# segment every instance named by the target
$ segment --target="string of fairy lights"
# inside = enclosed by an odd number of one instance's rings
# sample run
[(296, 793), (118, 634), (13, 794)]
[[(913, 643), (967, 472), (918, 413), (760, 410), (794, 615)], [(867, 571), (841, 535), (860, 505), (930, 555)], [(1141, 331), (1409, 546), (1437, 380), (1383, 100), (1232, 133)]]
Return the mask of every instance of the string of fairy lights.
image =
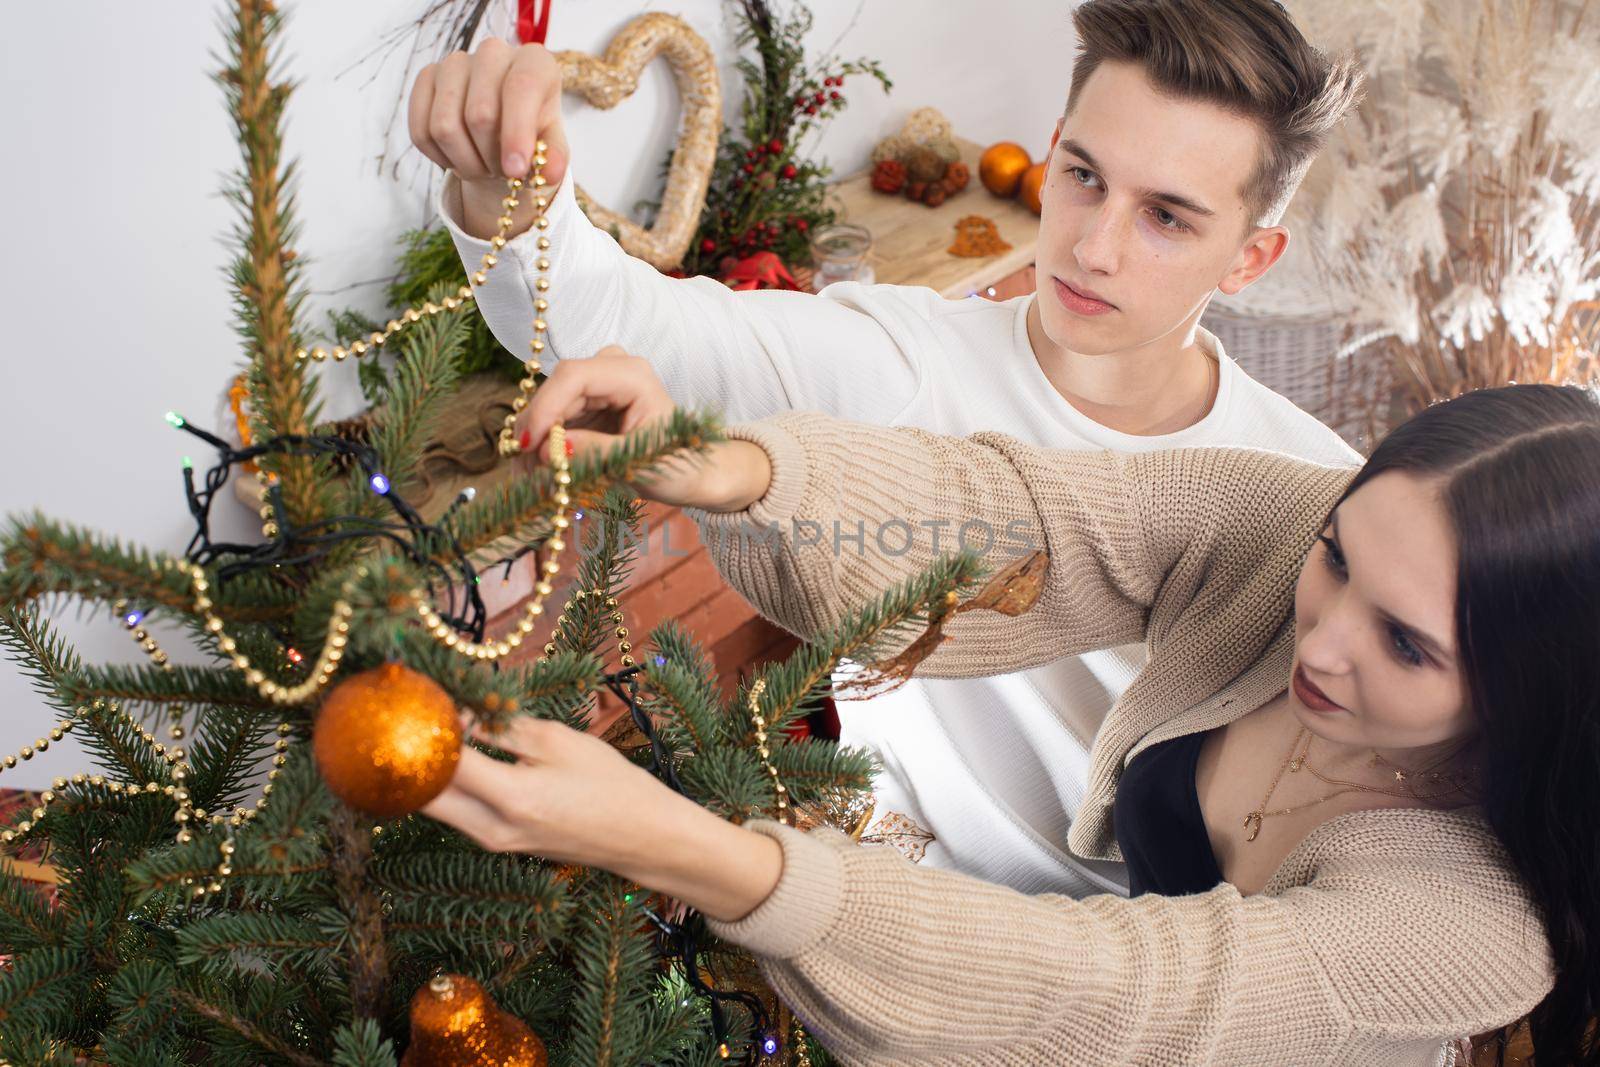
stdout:
[[(371, 447), (336, 435), (284, 435), (238, 448), (169, 411), (167, 422), (213, 446), (219, 458), (197, 481), (192, 460), (184, 459), (185, 493), (197, 529), (182, 557), (152, 564), (153, 569), (181, 575), (206, 634), (244, 682), (272, 707), (301, 707), (331, 682), (348, 647), (356, 584), (370, 577), (369, 567), (358, 565), (332, 602), (321, 648), (311, 661), (291, 643), (284, 642), (282, 666), (252, 662), (217, 610), (213, 587), (255, 571), (311, 564), (353, 539), (375, 538), (396, 546), (427, 578), (406, 593), (421, 628), (443, 647), (473, 661), (495, 664), (518, 651), (544, 614), (573, 522), (583, 517), (570, 500), (570, 450), (560, 423), (549, 432), (556, 507), (544, 544), (526, 545), (485, 567), (509, 566), (530, 551), (543, 550), (532, 595), (512, 627), (498, 638), (484, 635), (488, 612), (478, 591), (479, 571), (451, 533), (449, 518), (475, 494), (466, 489), (437, 523), (428, 523), (395, 491)], [(24, 842), (70, 785), (88, 790), (87, 802), (160, 794), (174, 801), (174, 842), (188, 845), (198, 832), (223, 829), (210, 877), (183, 876), (180, 883), (194, 901), (221, 892), (234, 871), (235, 831), (263, 813), (285, 766), (293, 725), (287, 718), (275, 723), (272, 763), (255, 804), (214, 812), (195, 805), (188, 784), (195, 771), (182, 744), (187, 736), (182, 703), (172, 703), (165, 742), (113, 700), (95, 698), (80, 704), (33, 744), (0, 759), (4, 769), (32, 759), (84, 722), (103, 717), (135, 731), (167, 774), (128, 784), (98, 773), (56, 777), (24, 819), (0, 832), (0, 842), (12, 847)], [(359, 466), (369, 487), (390, 506), (385, 519), (351, 513), (295, 525), (285, 509), (279, 480), (258, 460), (278, 455), (332, 455)], [(782, 1044), (760, 999), (747, 992), (714, 989), (704, 981), (697, 959), (705, 921), (694, 913), (673, 921), (644, 906), (669, 955), (677, 958), (694, 993), (707, 999), (719, 1056), (731, 1058), (723, 1005), (736, 1003), (749, 1011), (756, 1040), (749, 1044), (750, 1058), (776, 1056)], [(638, 667), (618, 599), (603, 590), (578, 589), (566, 602), (538, 659), (549, 661), (577, 604), (590, 597), (601, 600), (619, 650), (621, 669), (602, 676), (651, 748), (651, 771), (687, 796), (650, 716), (640, 707)], [(375, 354), (409, 327), (431, 316), (457, 312), (469, 303), (499, 261), (526, 181), (511, 177), (489, 253), (454, 296), (403, 311), (382, 329), (346, 344), (295, 350), (298, 362), (341, 361)], [(533, 161), (536, 267), (533, 333), (518, 390), (496, 440), (499, 453), (509, 457), (522, 451), (513, 428), (536, 388), (548, 327), (550, 250), (545, 142), (538, 142)], [(260, 491), (261, 544), (214, 542), (210, 527), (211, 504), (236, 467), (254, 468)], [(759, 758), (773, 786), (777, 818), (792, 822), (786, 788), (773, 764), (761, 701), (766, 682), (757, 679), (746, 696)], [(111, 608), (158, 671), (173, 672), (171, 659), (150, 631), (147, 610), (120, 598)], [(796, 1019), (793, 1038), (799, 1065), (809, 1067), (804, 1032)], [(448, 561), (437, 558), (439, 545), (447, 546)]]

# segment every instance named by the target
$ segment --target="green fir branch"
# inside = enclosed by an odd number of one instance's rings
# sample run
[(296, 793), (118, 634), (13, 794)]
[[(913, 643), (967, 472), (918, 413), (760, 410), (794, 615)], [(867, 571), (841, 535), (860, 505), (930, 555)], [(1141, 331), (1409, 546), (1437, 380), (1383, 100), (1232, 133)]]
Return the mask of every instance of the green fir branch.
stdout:
[[(443, 312), (422, 318), (410, 325), (402, 336), (401, 354), (389, 379), (389, 388), (369, 440), (381, 459), (382, 468), (396, 490), (404, 492), (413, 485), (423, 449), (446, 402), (460, 384), (460, 353), (468, 335), (468, 317), (459, 313)], [(429, 289), (425, 300), (441, 305), (456, 287), (442, 281)], [(364, 504), (376, 499), (362, 476), (354, 503)]]
[[(5, 566), (0, 572), (0, 605), (14, 609), (42, 596), (61, 594), (108, 604), (121, 598), (146, 609), (159, 607), (180, 616), (194, 616), (193, 597), (187, 577), (167, 566), (173, 557), (136, 547), (126, 547), (118, 540), (36, 514), (9, 518), (0, 540), (0, 556)], [(259, 577), (233, 584), (214, 595), (214, 612), (227, 621), (272, 621), (285, 617), (293, 602), (289, 591), (274, 589), (269, 580)]]
[[(398, 279), (386, 290), (389, 305), (400, 308), (418, 306), (428, 299), (441, 300), (432, 294), (441, 290), (453, 296), (466, 281), (462, 262), (449, 230), (442, 226), (410, 231), (400, 238), (404, 247), (398, 262)], [(456, 357), (455, 372), (462, 376), (491, 371), (513, 380), (523, 377), (523, 362), (501, 346), (472, 300), (463, 300), (459, 313), (466, 326), (466, 335)]]
[(613, 642), (618, 624), (612, 620), (617, 610), (607, 604), (624, 589), (637, 555), (637, 539), (631, 535), (639, 529), (643, 507), (636, 496), (620, 486), (614, 486), (597, 505), (588, 510), (582, 529), (578, 575), (574, 588), (588, 594), (574, 599), (572, 605), (563, 611), (564, 622), (552, 641), (556, 646), (599, 655), (602, 644)]
[(111, 1063), (182, 1064), (185, 1041), (178, 1023), (178, 1003), (172, 992), (178, 979), (170, 962), (149, 958), (131, 960), (112, 977), (107, 993), (107, 1004), (113, 1014), (111, 1022), (102, 1038), (102, 1046)]
[(174, 704), (203, 705), (213, 708), (257, 711), (278, 707), (246, 682), (242, 675), (232, 668), (174, 665), (164, 668), (148, 664), (135, 666), (118, 665), (86, 665), (74, 674), (65, 676), (60, 684), (63, 697), (80, 704), (97, 700), (114, 701), (129, 706), (164, 708)]
[(81, 661), (73, 647), (43, 618), (32, 610), (9, 607), (0, 610), (0, 641), (23, 672), (31, 677), (34, 690), (50, 704), (70, 717), (76, 710), (77, 702), (63, 692), (63, 684), (81, 671)]
[(333, 1033), (333, 1067), (397, 1067), (398, 1062), (392, 1042), (384, 1037), (377, 1021), (370, 1018), (361, 1018), (339, 1026)]
[(475, 945), (482, 950), (493, 950), (496, 945), (554, 941), (560, 938), (571, 916), (572, 906), (565, 886), (550, 870), (525, 857), (479, 852), (469, 853), (430, 853), (384, 857), (374, 863), (369, 873), (371, 884), (385, 893), (392, 909), (389, 922), (396, 929), (410, 925), (444, 931), (465, 945)]
[(647, 657), (642, 673), (642, 703), (653, 719), (661, 724), (661, 739), (675, 750), (686, 748), (693, 752), (704, 752), (743, 736), (742, 728), (731, 734), (726, 727), (728, 720), (721, 710), (722, 698), (712, 663), (677, 620), (666, 620), (653, 629), (650, 636), (650, 645), (663, 662), (658, 663), (655, 656)]
[(778, 779), (786, 785), (791, 804), (822, 805), (860, 794), (870, 789), (876, 766), (872, 754), (866, 750), (832, 745), (793, 743), (785, 738), (770, 748), (770, 761), (779, 772)]
[[(661, 975), (653, 997), (652, 1010), (642, 1021), (636, 1056), (638, 1062), (663, 1067), (706, 1067), (727, 1062), (713, 1046), (710, 1013), (703, 999), (696, 995), (677, 969)], [(729, 1042), (730, 1057), (743, 1054), (745, 1041), (742, 1034), (735, 1032)]]
[(30, 1033), (56, 1035), (70, 1032), (75, 1028), (77, 1004), (88, 996), (88, 981), (78, 951), (65, 946), (45, 946), (17, 955), (5, 971), (0, 973), (0, 1048), (9, 1047), (14, 1039)]
[[(244, 827), (231, 833), (235, 848), (228, 885), (241, 905), (266, 904), (282, 908), (316, 907), (331, 897), (331, 877), (325, 839), (320, 829), (333, 803), (306, 751), (292, 749), (267, 807)], [(153, 850), (128, 865), (128, 880), (140, 906), (151, 907), (150, 900), (166, 895), (186, 895), (184, 878), (210, 880), (218, 864), (218, 846), (225, 835), (219, 828), (198, 831), (190, 842)]]
[[(583, 457), (572, 461), (568, 490), (573, 508), (589, 510), (598, 505), (614, 485), (648, 477), (649, 468), (683, 449), (695, 453), (722, 439), (720, 418), (694, 414), (678, 409), (667, 420), (632, 433), (603, 455)], [(475, 554), (502, 540), (515, 538), (525, 542), (547, 535), (549, 520), (556, 510), (554, 499), (558, 486), (553, 471), (541, 465), (525, 476), (508, 482), (459, 510), (450, 524), (450, 531), (466, 553)]]
[(570, 1019), (570, 1005), (579, 985), (567, 958), (547, 952), (532, 956), (525, 962), (516, 957), (487, 977), (484, 983), (502, 1009), (525, 1022), (544, 1038), (553, 1051), (563, 1042)]
[[(328, 855), (325, 826), (336, 802), (315, 768), (308, 746), (291, 749), (267, 807), (236, 838), (234, 881), (249, 890), (254, 879), (260, 882), (260, 900), (267, 901), (278, 895), (304, 892), (320, 895), (325, 887), (331, 892), (332, 871)], [(317, 874), (315, 882), (306, 880), (310, 872)]]
[[(79, 678), (68, 678), (62, 684), (63, 695), (80, 702), (86, 711), (77, 719), (73, 732), (80, 744), (95, 757), (94, 762), (116, 780), (126, 784), (170, 781), (170, 768), (143, 738), (143, 728), (116, 704), (85, 695)], [(93, 669), (85, 668), (85, 677)]]
[(11, 956), (59, 943), (63, 928), (63, 920), (49, 909), (39, 888), (18, 876), (0, 877), (0, 953)]
[(654, 952), (638, 898), (624, 880), (602, 872), (593, 872), (573, 932), (570, 945), (580, 985), (571, 1005), (572, 1027), (562, 1062), (600, 1067), (630, 1067), (638, 1061), (629, 1053), (637, 1047), (652, 1007), (650, 973)]
[(242, 912), (214, 914), (191, 920), (176, 932), (176, 964), (195, 967), (199, 974), (214, 978), (267, 973), (280, 974), (286, 969), (310, 971), (323, 981), (332, 977), (329, 958), (344, 942), (335, 928), (341, 918), (337, 913), (306, 916), (277, 913)]
[(686, 791), (699, 803), (725, 818), (741, 822), (748, 818), (765, 816), (775, 808), (776, 797), (771, 780), (752, 749), (722, 746), (699, 752), (679, 767), (679, 777)]
[[(229, 191), (241, 214), (234, 233), (240, 251), (230, 271), (238, 329), (249, 357), (250, 413), (254, 440), (262, 441), (278, 435), (308, 433), (317, 420), (316, 386), (305, 363), (295, 358), (300, 341), (294, 320), (305, 295), (299, 283), (303, 264), (293, 247), (299, 232), (294, 219), (294, 163), (282, 163), (282, 120), (293, 85), (275, 78), (276, 47), (283, 21), (270, 0), (236, 0), (224, 66), (214, 77), (223, 90), (244, 159)], [(262, 467), (280, 478), (285, 507), (294, 526), (314, 523), (331, 511), (327, 462), (319, 458), (275, 453), (261, 458)]]
[(275, 728), (281, 717), (281, 711), (270, 708), (239, 708), (225, 716), (211, 715), (200, 719), (200, 727), (191, 740), (187, 750), (191, 771), (187, 786), (197, 804), (213, 810), (225, 807), (235, 801), (250, 779), (264, 763), (276, 739)]
[[(946, 555), (935, 561), (926, 571), (879, 595), (830, 629), (815, 636), (784, 661), (765, 666), (757, 677), (766, 681), (760, 703), (770, 731), (781, 730), (818, 707), (831, 686), (833, 672), (841, 658), (870, 666), (891, 651), (900, 652), (914, 637), (948, 612), (948, 596), (971, 592), (984, 573), (984, 566), (975, 554), (968, 552)], [(748, 722), (747, 701), (750, 686), (741, 686), (734, 714), (744, 714)]]
[(207, 1024), (213, 1040), (213, 1062), (222, 1062), (224, 1057), (233, 1062), (259, 1062), (262, 1053), (297, 1067), (324, 1067), (324, 1060), (305, 1051), (279, 1036), (283, 1029), (266, 1021), (269, 1015), (290, 1015), (294, 991), (278, 985), (269, 976), (249, 983), (242, 998), (228, 987), (218, 983), (208, 984), (203, 993), (187, 988), (173, 990), (173, 998), (182, 1008)]

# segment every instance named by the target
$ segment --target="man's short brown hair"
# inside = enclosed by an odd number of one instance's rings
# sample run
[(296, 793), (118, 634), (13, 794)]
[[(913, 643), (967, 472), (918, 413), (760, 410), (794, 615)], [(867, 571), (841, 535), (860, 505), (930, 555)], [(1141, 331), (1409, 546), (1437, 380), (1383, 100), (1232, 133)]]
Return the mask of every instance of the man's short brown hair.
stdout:
[(1276, 222), (1330, 131), (1359, 102), (1363, 74), (1351, 58), (1330, 59), (1304, 39), (1281, 4), (1273, 0), (1086, 0), (1073, 13), (1079, 44), (1067, 105), (1069, 115), (1088, 77), (1103, 61), (1137, 64), (1158, 89), (1179, 98), (1204, 100), (1260, 123), (1264, 147), (1257, 168), (1242, 193), (1257, 225)]

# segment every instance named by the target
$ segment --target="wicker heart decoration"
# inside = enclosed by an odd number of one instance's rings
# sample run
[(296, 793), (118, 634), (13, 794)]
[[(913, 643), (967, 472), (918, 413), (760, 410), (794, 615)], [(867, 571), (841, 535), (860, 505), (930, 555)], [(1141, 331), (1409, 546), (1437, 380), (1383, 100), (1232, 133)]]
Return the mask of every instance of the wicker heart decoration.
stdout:
[(653, 226), (647, 229), (592, 200), (579, 185), (574, 191), (582, 208), (596, 225), (615, 234), (624, 250), (664, 271), (679, 266), (698, 225), (713, 169), (722, 120), (720, 82), (713, 54), (706, 42), (679, 18), (654, 11), (633, 19), (617, 34), (600, 57), (572, 51), (558, 52), (565, 92), (577, 94), (593, 106), (608, 110), (635, 92), (641, 71), (658, 55), (667, 60), (682, 100), (683, 120), (672, 155), (662, 205)]

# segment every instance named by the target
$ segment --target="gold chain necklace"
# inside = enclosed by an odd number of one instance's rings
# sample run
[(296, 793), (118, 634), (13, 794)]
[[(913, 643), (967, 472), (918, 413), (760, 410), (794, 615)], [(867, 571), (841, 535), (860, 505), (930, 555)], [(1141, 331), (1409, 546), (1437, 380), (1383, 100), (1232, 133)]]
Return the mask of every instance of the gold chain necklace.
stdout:
[(1409, 771), (1389, 761), (1373, 749), (1371, 760), (1371, 766), (1388, 766), (1393, 770), (1396, 781), (1405, 782), (1414, 777), (1424, 778), (1430, 781), (1449, 780), (1453, 782), (1469, 781), (1477, 775), (1479, 768), (1474, 764), (1457, 771), (1437, 772), (1436, 768), (1442, 766), (1468, 748), (1471, 743), (1470, 739), (1463, 742), (1444, 756), (1428, 766), (1415, 771)]
[[(1265, 818), (1292, 814), (1353, 792), (1368, 792), (1415, 800), (1430, 800), (1463, 791), (1463, 787), (1456, 779), (1461, 776), (1453, 774), (1433, 775), (1433, 779), (1449, 779), (1450, 787), (1436, 793), (1420, 794), (1412, 790), (1400, 791), (1334, 778), (1319, 771), (1307, 763), (1313, 735), (1302, 725), (1296, 735), (1284, 763), (1280, 766), (1256, 810), (1249, 812), (1243, 820), (1247, 842), (1256, 841)], [(1302, 768), (1324, 783), (1341, 787), (1321, 796), (1294, 806), (1270, 811), (1266, 808), (1286, 772), (1298, 773)], [(1408, 773), (1397, 767), (1398, 781), (1406, 781)], [(1391, 766), (1396, 766), (1384, 759), (1374, 749), (1373, 758)], [(1440, 766), (1456, 753), (1452, 752), (1429, 768)]]

